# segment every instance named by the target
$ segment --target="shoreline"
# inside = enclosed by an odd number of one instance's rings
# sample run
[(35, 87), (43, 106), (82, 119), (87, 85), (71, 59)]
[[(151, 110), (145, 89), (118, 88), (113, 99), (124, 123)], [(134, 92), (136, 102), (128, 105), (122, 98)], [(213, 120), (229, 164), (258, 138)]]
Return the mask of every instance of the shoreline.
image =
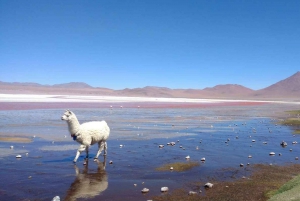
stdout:
[(281, 101), (245, 100), (223, 99), (199, 99), (177, 98), (162, 98), (128, 97), (106, 96), (102, 96), (58, 95), (45, 95), (11, 94), (0, 94), (0, 110), (21, 110), (44, 109), (59, 109), (82, 108), (111, 108), (109, 109), (118, 108), (200, 108), (222, 106), (252, 106), (268, 104), (287, 104), (298, 105), (300, 102), (290, 101)]

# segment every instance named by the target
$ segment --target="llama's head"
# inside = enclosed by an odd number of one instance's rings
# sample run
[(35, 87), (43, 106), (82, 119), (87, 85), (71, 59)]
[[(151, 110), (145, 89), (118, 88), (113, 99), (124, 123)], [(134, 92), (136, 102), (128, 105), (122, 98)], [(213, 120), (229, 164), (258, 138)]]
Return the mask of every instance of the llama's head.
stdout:
[(72, 119), (76, 118), (75, 114), (69, 110), (66, 110), (62, 117), (61, 116), (61, 120), (70, 121), (72, 121)]

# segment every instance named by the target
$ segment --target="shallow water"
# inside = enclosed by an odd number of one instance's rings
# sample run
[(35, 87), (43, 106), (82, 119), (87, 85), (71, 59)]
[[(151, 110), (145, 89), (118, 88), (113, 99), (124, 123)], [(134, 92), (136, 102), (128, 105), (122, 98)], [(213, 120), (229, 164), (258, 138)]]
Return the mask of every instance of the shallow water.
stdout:
[[(289, 163), (300, 163), (294, 158), (299, 156), (299, 144), (292, 145), (293, 141), (300, 141), (299, 136), (294, 136), (291, 128), (284, 126), (278, 126), (273, 119), (278, 113), (288, 109), (296, 109), (293, 105), (281, 105), (270, 104), (258, 106), (247, 106), (195, 108), (189, 109), (180, 108), (170, 109), (165, 108), (143, 109), (125, 108), (112, 110), (104, 108), (80, 109), (72, 108), (80, 122), (105, 119), (112, 130), (108, 144), (108, 154), (106, 158), (99, 156), (99, 163), (95, 162), (90, 158), (87, 166), (83, 166), (83, 153), (75, 166), (72, 162), (79, 144), (73, 141), (68, 133), (66, 123), (60, 120), (63, 111), (59, 109), (54, 109), (11, 111), (0, 111), (0, 135), (5, 136), (26, 136), (33, 139), (33, 143), (22, 143), (0, 142), (0, 150), (1, 180), (6, 182), (0, 182), (0, 200), (50, 200), (58, 194), (63, 200), (146, 200), (159, 193), (162, 186), (168, 186), (170, 190), (181, 187), (190, 182), (197, 181), (206, 182), (216, 179), (226, 180), (250, 175), (251, 165), (258, 163), (283, 165)], [(206, 157), (206, 162), (186, 172), (156, 172), (155, 168), (167, 163), (185, 162), (187, 154), (191, 157), (190, 161), (200, 161), (201, 157)], [(92, 146), (89, 157), (93, 157), (96, 152), (96, 146)], [(150, 192), (144, 196), (141, 191), (144, 187), (149, 188)], [(284, 148), (279, 145), (282, 140), (287, 142), (288, 146)], [(176, 146), (167, 146), (166, 144), (172, 141), (176, 142)], [(22, 154), (21, 160), (14, 157), (18, 154)], [(157, 147), (161, 144), (166, 145), (161, 150)], [(271, 151), (277, 154), (274, 156), (268, 156)], [(238, 175), (234, 170), (230, 168), (239, 168)], [(245, 167), (239, 167), (242, 162)], [(282, 156), (277, 155), (282, 152)], [(247, 157), (252, 154), (252, 158)], [(108, 163), (113, 160), (113, 164)], [(10, 149), (13, 144), (14, 148)]]

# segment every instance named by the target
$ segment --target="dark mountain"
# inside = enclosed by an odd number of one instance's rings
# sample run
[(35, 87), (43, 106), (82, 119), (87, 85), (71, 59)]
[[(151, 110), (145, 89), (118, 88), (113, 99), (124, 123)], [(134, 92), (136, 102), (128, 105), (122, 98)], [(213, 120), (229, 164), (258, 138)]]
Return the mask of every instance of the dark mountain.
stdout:
[(249, 95), (249, 94), (254, 92), (254, 90), (245, 87), (241, 85), (233, 84), (227, 84), (223, 85), (217, 85), (213, 87), (209, 88), (209, 87), (202, 90), (207, 91), (212, 92), (212, 93), (221, 95), (232, 96)]
[(0, 93), (15, 93), (38, 94), (65, 94), (88, 95), (100, 95), (123, 96), (158, 97), (181, 98), (243, 98), (247, 99), (264, 98), (279, 98), (283, 99), (288, 98), (296, 98), (300, 97), (300, 72), (298, 72), (293, 75), (270, 86), (260, 90), (253, 90), (238, 84), (233, 84), (217, 85), (213, 87), (209, 87), (202, 89), (172, 89), (164, 87), (148, 86), (141, 88), (134, 88), (132, 89), (126, 88), (122, 90), (114, 90), (106, 88), (94, 87), (82, 82), (74, 82), (62, 84), (48, 85), (43, 85), (35, 83), (23, 83), (15, 82), (11, 83), (7, 82), (0, 82)]
[(71, 83), (58, 84), (52, 85), (52, 87), (65, 88), (93, 88), (93, 87), (85, 83), (81, 82), (69, 82)]
[(298, 72), (293, 75), (287, 78), (267, 87), (260, 90), (257, 90), (254, 94), (255, 96), (270, 97), (299, 97), (300, 95), (300, 72)]

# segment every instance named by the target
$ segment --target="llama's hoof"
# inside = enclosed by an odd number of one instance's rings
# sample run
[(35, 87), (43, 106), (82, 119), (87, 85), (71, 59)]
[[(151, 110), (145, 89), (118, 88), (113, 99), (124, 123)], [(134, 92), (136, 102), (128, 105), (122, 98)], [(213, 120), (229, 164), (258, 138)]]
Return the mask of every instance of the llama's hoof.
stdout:
[(98, 159), (99, 158), (94, 158), (94, 161), (97, 161)]
[(73, 162), (74, 163), (76, 163), (75, 159)]
[(104, 153), (103, 156), (106, 156), (108, 154)]

